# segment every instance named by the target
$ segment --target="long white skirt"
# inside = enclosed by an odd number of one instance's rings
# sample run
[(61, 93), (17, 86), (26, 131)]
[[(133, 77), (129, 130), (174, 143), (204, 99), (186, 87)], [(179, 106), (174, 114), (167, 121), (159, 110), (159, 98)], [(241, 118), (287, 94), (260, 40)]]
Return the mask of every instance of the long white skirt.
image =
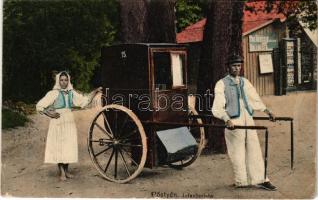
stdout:
[(56, 112), (60, 113), (60, 117), (57, 119), (51, 119), (50, 123), (46, 142), (45, 157), (45, 163), (73, 163), (78, 162), (78, 150), (77, 135), (77, 131), (75, 122), (73, 114), (70, 109), (57, 109)]

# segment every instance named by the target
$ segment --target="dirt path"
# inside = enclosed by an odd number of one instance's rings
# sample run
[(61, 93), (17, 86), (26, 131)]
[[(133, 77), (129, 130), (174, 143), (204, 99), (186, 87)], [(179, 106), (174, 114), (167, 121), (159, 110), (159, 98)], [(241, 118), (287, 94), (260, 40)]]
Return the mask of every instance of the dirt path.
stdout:
[[(295, 142), (295, 171), (290, 171), (290, 151), (289, 147), (290, 139), (288, 123), (283, 122), (274, 124), (269, 122), (262, 124), (270, 127), (270, 137), (269, 166), (268, 170), (270, 179), (279, 189), (273, 193), (253, 188), (247, 189), (236, 189), (232, 187), (233, 177), (231, 166), (227, 155), (203, 155), (192, 165), (182, 170), (176, 170), (166, 167), (160, 167), (153, 169), (146, 169), (134, 180), (127, 184), (117, 184), (109, 182), (101, 178), (93, 166), (88, 155), (86, 144), (86, 135), (89, 121), (96, 110), (76, 111), (75, 115), (79, 132), (79, 163), (70, 166), (76, 176), (75, 179), (65, 182), (59, 182), (57, 178), (57, 166), (43, 164), (45, 141), (49, 121), (46, 117), (39, 115), (30, 116), (34, 122), (25, 127), (2, 131), (2, 159), (1, 190), (2, 196), (31, 197), (152, 197), (201, 197), (195, 195), (207, 195), (205, 197), (222, 198), (312, 198), (315, 194), (316, 173), (315, 169), (316, 157), (316, 92), (299, 92), (280, 97), (274, 96), (263, 97), (265, 103), (279, 116), (289, 116), (294, 118)], [(259, 134), (262, 142), (263, 142), (263, 134)]]

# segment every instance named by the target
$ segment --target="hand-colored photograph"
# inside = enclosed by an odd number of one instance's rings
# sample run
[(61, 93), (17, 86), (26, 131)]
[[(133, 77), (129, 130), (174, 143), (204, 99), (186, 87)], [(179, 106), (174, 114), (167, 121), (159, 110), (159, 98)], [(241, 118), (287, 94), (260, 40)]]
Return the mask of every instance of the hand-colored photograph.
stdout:
[(205, 199), (313, 199), (317, 196), (316, 147), (317, 121), (317, 52), (318, 48), (317, 1), (235, 0), (49, 0), (4, 0), (2, 4), (2, 51), (1, 158), (1, 198), (124, 198)]

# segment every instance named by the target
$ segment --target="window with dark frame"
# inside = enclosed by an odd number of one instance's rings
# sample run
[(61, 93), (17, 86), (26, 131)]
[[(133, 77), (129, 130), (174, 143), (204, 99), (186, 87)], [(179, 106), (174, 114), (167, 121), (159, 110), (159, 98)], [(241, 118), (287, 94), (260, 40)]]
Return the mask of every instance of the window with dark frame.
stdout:
[(175, 52), (171, 51), (172, 52), (154, 52), (153, 57), (154, 66), (155, 88), (157, 88), (160, 90), (167, 90), (180, 87), (184, 87), (185, 85), (185, 76), (184, 72), (185, 58), (185, 54), (183, 54), (179, 52)]

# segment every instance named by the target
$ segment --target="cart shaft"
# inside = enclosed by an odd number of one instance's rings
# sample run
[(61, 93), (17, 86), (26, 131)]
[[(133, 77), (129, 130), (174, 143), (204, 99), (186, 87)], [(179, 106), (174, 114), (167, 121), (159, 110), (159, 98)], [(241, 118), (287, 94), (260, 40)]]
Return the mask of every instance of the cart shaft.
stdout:
[[(168, 122), (150, 121), (142, 121), (143, 124), (160, 125), (172, 125), (181, 126), (198, 127), (203, 127), (220, 128), (227, 128), (227, 126), (226, 125), (214, 124), (196, 124), (186, 123), (172, 122)], [(264, 126), (234, 126), (233, 130), (234, 129), (259, 129), (264, 130), (268, 128)]]

